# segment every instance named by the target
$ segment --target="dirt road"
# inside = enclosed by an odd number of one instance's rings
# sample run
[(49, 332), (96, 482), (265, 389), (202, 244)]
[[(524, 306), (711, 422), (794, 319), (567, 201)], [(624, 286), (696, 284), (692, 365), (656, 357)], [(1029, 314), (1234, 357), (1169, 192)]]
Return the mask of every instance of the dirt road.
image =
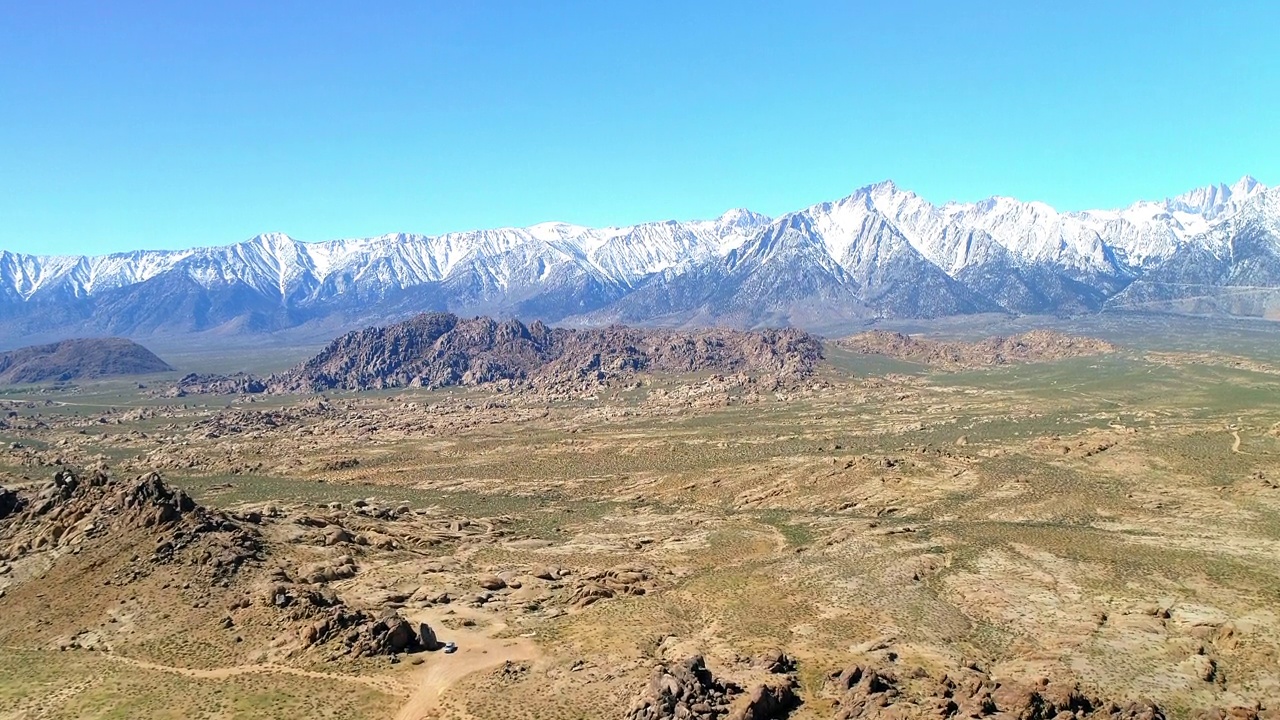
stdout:
[(427, 654), (423, 666), (413, 675), (414, 689), (409, 699), (395, 716), (396, 720), (418, 720), (443, 718), (436, 713), (441, 709), (442, 698), (451, 685), (470, 674), (498, 666), (507, 661), (525, 661), (534, 659), (539, 655), (536, 646), (526, 638), (495, 638), (491, 636), (502, 631), (506, 626), (500, 623), (491, 624), (483, 629), (461, 628), (457, 630), (445, 630), (441, 620), (443, 616), (433, 611), (423, 611), (413, 615), (411, 620), (430, 623), (442, 641), (455, 641), (458, 646), (457, 652), (449, 654), (439, 651)]

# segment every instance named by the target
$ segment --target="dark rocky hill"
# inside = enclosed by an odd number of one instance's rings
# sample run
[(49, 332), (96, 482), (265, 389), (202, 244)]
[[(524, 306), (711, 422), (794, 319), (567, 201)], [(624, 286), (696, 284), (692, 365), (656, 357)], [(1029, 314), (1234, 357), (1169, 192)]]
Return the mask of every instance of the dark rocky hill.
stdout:
[(448, 313), (426, 313), (394, 325), (351, 332), (335, 340), (317, 356), (267, 382), (272, 389), (286, 391), (427, 386), (475, 385), (503, 380), (556, 382), (603, 378), (638, 372), (755, 372), (788, 375), (806, 375), (822, 357), (821, 343), (816, 337), (795, 329), (757, 331), (644, 329), (619, 326), (587, 330), (552, 328), (539, 321), (528, 325), (516, 320), (497, 321), (486, 317), (463, 319)]
[(470, 386), (501, 381), (528, 382), (545, 386), (567, 383), (595, 382), (646, 372), (673, 373), (711, 372), (772, 374), (781, 378), (802, 377), (812, 372), (823, 356), (821, 339), (798, 329), (747, 331), (712, 329), (690, 331), (619, 326), (586, 330), (549, 327), (538, 320), (528, 325), (514, 319), (501, 321), (486, 317), (464, 319), (449, 313), (425, 313), (396, 324), (353, 331), (334, 340), (315, 357), (287, 371), (267, 378), (189, 376), (178, 382), (176, 392), (303, 392), (336, 389), (361, 390), (400, 387)]
[(145, 347), (124, 338), (85, 338), (66, 340), (45, 345), (31, 346), (0, 353), (0, 383), (15, 384), (146, 374), (171, 371), (171, 367)]

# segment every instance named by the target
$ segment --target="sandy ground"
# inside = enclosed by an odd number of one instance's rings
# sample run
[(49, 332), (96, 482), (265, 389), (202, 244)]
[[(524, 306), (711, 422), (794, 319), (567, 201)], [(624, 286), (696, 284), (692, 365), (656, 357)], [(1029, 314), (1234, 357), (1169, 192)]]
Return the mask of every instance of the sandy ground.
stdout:
[[(442, 699), (450, 686), (470, 674), (498, 666), (507, 661), (526, 661), (535, 659), (539, 653), (533, 643), (524, 638), (494, 638), (493, 635), (507, 629), (503, 623), (492, 623), (483, 629), (467, 628), (439, 632), (442, 642), (452, 641), (458, 644), (458, 651), (448, 655), (440, 651), (430, 653), (421, 667), (411, 676), (414, 686), (411, 696), (395, 716), (396, 720), (420, 720), (442, 718)], [(412, 615), (411, 619), (418, 622), (426, 622), (436, 628), (443, 628), (442, 614), (437, 611), (423, 610)]]

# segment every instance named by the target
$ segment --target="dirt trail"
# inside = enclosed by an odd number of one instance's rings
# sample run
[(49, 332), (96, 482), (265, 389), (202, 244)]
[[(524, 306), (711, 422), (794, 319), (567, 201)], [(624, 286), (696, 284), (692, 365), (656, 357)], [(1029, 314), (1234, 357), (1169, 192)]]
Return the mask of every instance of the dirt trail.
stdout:
[(396, 720), (419, 720), (440, 718), (435, 712), (441, 708), (441, 698), (449, 687), (466, 676), (511, 661), (534, 660), (539, 654), (535, 645), (526, 638), (493, 638), (493, 634), (505, 629), (505, 624), (494, 623), (483, 629), (446, 629), (440, 621), (443, 616), (430, 610), (412, 615), (412, 620), (428, 622), (436, 631), (442, 642), (452, 640), (458, 644), (457, 653), (448, 654), (438, 651), (426, 655), (424, 665), (413, 677), (415, 685), (411, 696), (395, 716)]
[(102, 656), (117, 662), (144, 669), (171, 673), (193, 678), (206, 679), (223, 679), (243, 674), (270, 673), (278, 673), (310, 678), (362, 684), (378, 691), (393, 694), (403, 694), (403, 686), (389, 678), (378, 676), (362, 676), (312, 671), (276, 664), (266, 663), (205, 669), (177, 667), (127, 657), (106, 652)]
[(1240, 435), (1238, 431), (1232, 431), (1233, 439), (1231, 450), (1233, 453), (1244, 454), (1240, 449), (1241, 443), (1241, 439)]
[(471, 674), (498, 666), (507, 661), (531, 661), (541, 656), (537, 646), (527, 638), (496, 638), (491, 636), (508, 628), (503, 622), (494, 622), (492, 616), (459, 608), (451, 618), (473, 617), (478, 623), (475, 628), (447, 629), (443, 622), (444, 614), (428, 610), (415, 613), (411, 619), (429, 623), (437, 632), (442, 641), (455, 641), (458, 646), (457, 652), (449, 654), (439, 651), (422, 654), (423, 664), (410, 675), (397, 677), (382, 675), (361, 676), (310, 670), (271, 663), (263, 663), (202, 669), (167, 665), (106, 652), (99, 656), (111, 661), (146, 670), (170, 673), (196, 679), (224, 679), (240, 675), (277, 673), (336, 682), (356, 683), (390, 695), (408, 698), (395, 714), (396, 720), (438, 720), (443, 695), (453, 684)]

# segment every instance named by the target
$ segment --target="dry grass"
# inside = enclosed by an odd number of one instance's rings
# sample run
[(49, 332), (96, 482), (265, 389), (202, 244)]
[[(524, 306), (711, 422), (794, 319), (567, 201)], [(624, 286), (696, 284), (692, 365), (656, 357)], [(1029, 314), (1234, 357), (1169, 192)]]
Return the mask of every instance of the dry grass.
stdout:
[[(488, 542), (447, 549), (461, 563), (458, 575), (420, 575), (390, 561), (370, 579), (464, 589), (470, 573), (553, 564), (584, 570), (636, 563), (660, 572), (660, 591), (598, 603), (562, 616), (480, 609), (538, 645), (542, 657), (519, 679), (478, 672), (450, 688), (439, 717), (617, 718), (655, 660), (698, 650), (731, 672), (733, 658), (778, 645), (799, 658), (806, 706), (799, 717), (821, 717), (820, 678), (874, 640), (890, 640), (900, 655), (928, 664), (978, 659), (998, 674), (1073, 674), (1112, 696), (1149, 696), (1175, 709), (1280, 696), (1280, 617), (1280, 481), (1279, 376), (1251, 368), (1124, 356), (968, 373), (865, 380), (833, 367), (813, 385), (777, 394), (659, 379), (642, 389), (554, 399), (460, 391), (334, 396), (326, 412), (299, 411), (274, 426), (208, 436), (202, 423), (243, 410), (306, 408), (301, 401), (169, 406), (164, 418), (116, 424), (62, 408), (22, 407), (21, 417), (45, 421), (44, 430), (6, 430), (2, 440), (37, 448), (34, 456), (11, 452), (2, 459), (11, 478), (48, 474), (28, 461), (58, 453), (75, 462), (104, 455), (126, 465), (149, 448), (168, 447), (195, 464), (166, 472), (210, 504), (349, 501), (369, 496), (471, 517), (505, 516), (513, 537), (545, 539), (544, 546)], [(269, 676), (208, 681), (150, 672), (132, 673), (83, 653), (51, 654), (38, 647), (54, 630), (34, 628), (39, 612), (14, 610), (8, 599), (0, 637), (19, 650), (0, 660), (0, 706), (49, 709), (52, 717), (163, 717), (177, 706), (189, 717), (389, 717), (400, 700), (358, 685), (334, 689), (307, 678)], [(199, 611), (165, 602), (158, 584), (141, 588), (153, 618), (176, 624), (177, 631), (120, 643), (117, 652), (183, 668), (233, 665), (270, 640), (270, 628), (245, 627), (245, 647), (205, 630)], [(1203, 682), (1187, 662), (1201, 651), (1218, 661), (1224, 681)], [(66, 624), (94, 625), (105, 610), (97, 607)], [(413, 682), (383, 666), (350, 669)], [(356, 459), (335, 470), (321, 467), (318, 457)], [(372, 580), (356, 580), (343, 591), (373, 591)], [(99, 678), (83, 688), (70, 679), (89, 675)], [(840, 357), (843, 367), (858, 369), (858, 357)]]

